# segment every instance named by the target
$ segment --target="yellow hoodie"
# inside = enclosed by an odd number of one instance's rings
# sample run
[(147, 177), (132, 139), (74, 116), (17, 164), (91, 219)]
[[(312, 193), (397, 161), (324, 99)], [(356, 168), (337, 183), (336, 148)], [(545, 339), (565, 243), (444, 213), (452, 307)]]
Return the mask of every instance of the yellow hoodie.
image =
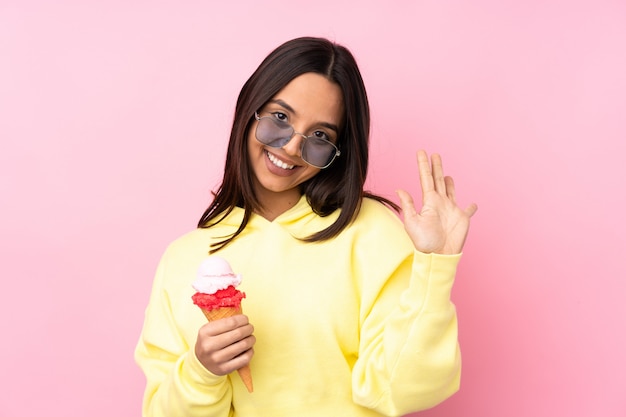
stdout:
[(247, 294), (241, 306), (255, 329), (255, 353), (250, 364), (255, 390), (249, 394), (238, 376), (216, 376), (204, 368), (195, 356), (194, 349), (198, 329), (207, 321), (191, 300), (194, 291), (191, 285), (201, 261), (206, 258), (211, 243), (234, 232), (241, 222), (243, 210), (237, 208), (219, 224), (211, 228), (194, 230), (171, 244), (159, 264), (135, 357), (147, 380), (143, 409), (143, 416), (281, 417), (334, 416), (397, 416), (434, 406), (457, 391), (460, 379), (460, 355), (458, 346), (456, 313), (450, 297), (459, 256), (428, 255), (415, 251), (397, 215), (379, 203), (366, 198), (356, 220), (337, 237), (325, 242), (305, 243), (297, 239), (325, 228), (336, 219), (338, 213), (322, 218), (313, 212), (303, 196), (297, 205), (271, 222), (254, 215), (243, 233), (219, 253), (244, 279), (239, 288)]

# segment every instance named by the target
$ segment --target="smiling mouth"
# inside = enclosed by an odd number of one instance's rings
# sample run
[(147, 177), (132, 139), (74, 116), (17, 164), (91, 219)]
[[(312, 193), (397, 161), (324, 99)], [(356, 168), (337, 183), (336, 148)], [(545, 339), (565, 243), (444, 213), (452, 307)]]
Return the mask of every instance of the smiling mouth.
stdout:
[(272, 164), (278, 167), (286, 170), (290, 170), (294, 168), (295, 168), (296, 165), (292, 165), (288, 164), (281, 160), (271, 153), (267, 151), (266, 152), (268, 158)]

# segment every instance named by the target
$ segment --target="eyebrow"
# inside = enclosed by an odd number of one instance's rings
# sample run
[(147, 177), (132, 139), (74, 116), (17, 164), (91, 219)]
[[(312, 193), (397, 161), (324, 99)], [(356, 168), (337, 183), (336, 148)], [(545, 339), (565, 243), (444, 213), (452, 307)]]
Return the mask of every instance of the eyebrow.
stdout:
[[(297, 116), (297, 112), (287, 103), (280, 99), (272, 99), (268, 102), (277, 104), (281, 106), (287, 110)], [(337, 125), (331, 123), (325, 122), (319, 122), (318, 124), (325, 127), (335, 131), (337, 134), (339, 131), (339, 129)]]

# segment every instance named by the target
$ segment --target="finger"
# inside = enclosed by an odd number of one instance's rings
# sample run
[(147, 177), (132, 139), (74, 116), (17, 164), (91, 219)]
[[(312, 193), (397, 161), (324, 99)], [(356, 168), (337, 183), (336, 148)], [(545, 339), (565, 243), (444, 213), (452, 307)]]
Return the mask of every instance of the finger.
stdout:
[(244, 326), (248, 324), (248, 320), (247, 316), (241, 314), (233, 316), (208, 322), (208, 323), (203, 326), (203, 331), (207, 333), (207, 335), (212, 336), (219, 335), (240, 327)]
[(430, 163), (427, 155), (425, 151), (421, 150), (417, 154), (417, 159), (420, 181), (422, 191), (423, 195), (435, 189)]
[(397, 190), (396, 192), (400, 199), (401, 206), (404, 217), (408, 217), (415, 216), (417, 213), (413, 200), (413, 199), (409, 193), (403, 190)]
[(202, 341), (201, 345), (204, 351), (213, 351), (220, 350), (241, 340), (252, 335), (254, 328), (251, 324), (248, 324), (229, 330), (220, 333), (215, 330), (215, 325), (217, 321), (213, 322), (210, 322), (203, 326), (199, 331), (198, 336)]
[[(248, 364), (254, 354), (254, 348), (250, 348), (236, 355), (230, 355), (219, 360), (212, 360), (210, 367), (206, 368), (217, 375), (226, 375)], [(222, 351), (215, 353), (214, 357), (224, 356)]]
[(254, 330), (253, 325), (248, 324), (213, 337), (220, 346), (225, 347), (236, 343), (246, 338), (251, 336)]
[(227, 361), (249, 349), (254, 345), (256, 339), (252, 334), (253, 329), (251, 325), (247, 325), (218, 335), (212, 336), (202, 332), (203, 328), (199, 333), (197, 342), (196, 351), (202, 355), (208, 357), (214, 363), (222, 363)]
[(435, 189), (440, 195), (445, 196), (446, 194), (446, 188), (445, 177), (444, 177), (442, 160), (439, 154), (434, 154), (431, 156), (432, 166), (432, 175)]
[(456, 194), (454, 182), (452, 177), (448, 176), (444, 177), (446, 192), (446, 194), (450, 200), (450, 201), (456, 205)]
[(239, 356), (252, 349), (256, 341), (255, 336), (251, 336), (240, 340), (222, 349), (214, 356), (222, 362), (227, 362)]
[(244, 366), (249, 364), (254, 354), (254, 349), (251, 348), (240, 354), (234, 357), (228, 361), (223, 364), (223, 367), (226, 373), (230, 373), (234, 371), (243, 367)]
[(471, 217), (477, 212), (478, 208), (478, 207), (474, 202), (463, 211), (470, 217)]

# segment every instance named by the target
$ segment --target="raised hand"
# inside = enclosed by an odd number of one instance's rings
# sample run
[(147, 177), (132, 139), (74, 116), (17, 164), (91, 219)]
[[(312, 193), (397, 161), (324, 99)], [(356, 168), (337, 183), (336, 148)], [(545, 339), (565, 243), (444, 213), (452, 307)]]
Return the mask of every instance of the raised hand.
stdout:
[(456, 200), (454, 183), (451, 177), (444, 177), (441, 157), (437, 154), (433, 154), (430, 161), (425, 151), (421, 150), (417, 152), (417, 160), (422, 193), (422, 205), (421, 210), (417, 212), (411, 195), (402, 189), (397, 191), (401, 201), (405, 229), (417, 250), (424, 253), (451, 254), (456, 254), (461, 252), (469, 230), (470, 219), (477, 210), (476, 204), (472, 204), (464, 210), (458, 207)]

